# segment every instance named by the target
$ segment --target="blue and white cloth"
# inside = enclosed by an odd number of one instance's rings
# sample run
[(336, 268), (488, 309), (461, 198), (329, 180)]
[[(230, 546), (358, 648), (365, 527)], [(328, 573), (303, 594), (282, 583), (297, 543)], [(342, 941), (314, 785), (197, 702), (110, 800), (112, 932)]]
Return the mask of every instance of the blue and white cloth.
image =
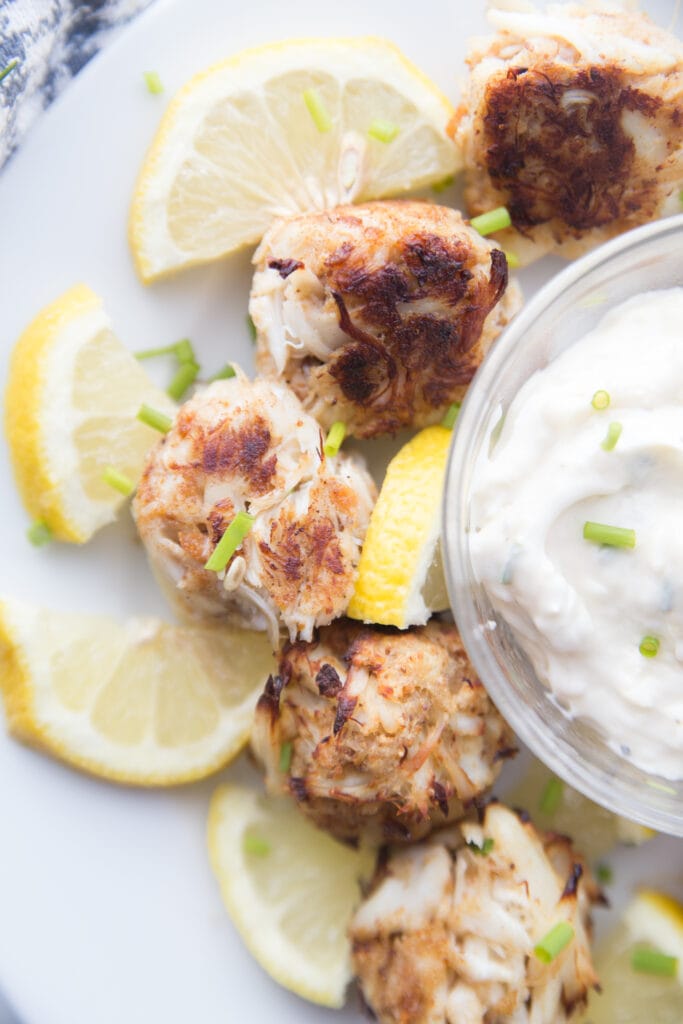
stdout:
[(16, 61), (16, 67), (0, 81), (0, 168), (6, 162), (32, 123), (81, 69), (113, 36), (124, 25), (154, 0), (0, 0), (0, 72)]

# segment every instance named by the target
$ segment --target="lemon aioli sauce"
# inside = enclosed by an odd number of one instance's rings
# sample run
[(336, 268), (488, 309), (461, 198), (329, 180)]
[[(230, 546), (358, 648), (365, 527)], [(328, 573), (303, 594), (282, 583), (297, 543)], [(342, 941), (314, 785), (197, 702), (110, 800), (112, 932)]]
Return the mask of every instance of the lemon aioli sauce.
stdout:
[[(597, 327), (527, 381), (511, 403), (492, 453), (484, 452), (475, 470), (470, 530), (473, 567), (496, 609), (507, 622), (542, 680), (565, 709), (596, 724), (614, 750), (640, 767), (673, 780), (683, 778), (683, 288), (639, 294), (606, 314)], [(634, 547), (605, 545), (583, 538), (586, 521), (635, 531)]]

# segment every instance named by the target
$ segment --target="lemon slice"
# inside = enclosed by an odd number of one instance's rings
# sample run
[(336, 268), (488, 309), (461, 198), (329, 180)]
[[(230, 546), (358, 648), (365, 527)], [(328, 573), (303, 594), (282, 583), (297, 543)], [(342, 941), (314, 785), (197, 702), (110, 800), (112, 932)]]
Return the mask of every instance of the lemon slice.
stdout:
[(195, 76), (176, 96), (163, 119), (143, 165), (132, 202), (130, 221), (130, 240), (138, 271), (144, 282), (188, 265), (212, 260), (260, 239), (274, 217), (325, 208), (341, 203), (396, 194), (446, 178), (461, 166), (459, 152), (444, 130), (453, 108), (432, 82), (388, 42), (375, 38), (292, 40), (248, 50)]
[(441, 565), (440, 539), (441, 501), (445, 470), (452, 432), (441, 426), (432, 426), (421, 431), (403, 447), (389, 464), (379, 497), (372, 513), (361, 556), (358, 578), (348, 612), (350, 617), (373, 623), (406, 627), (425, 623), (432, 612), (447, 609), (448, 601)]
[(132, 619), (123, 624), (103, 616), (44, 611), (11, 599), (0, 601), (0, 690), (4, 698), (9, 729), (16, 737), (79, 768), (111, 780), (141, 785), (170, 785), (203, 777), (225, 764), (241, 750), (249, 736), (257, 696), (274, 665), (270, 647), (262, 634), (242, 630), (173, 627), (152, 619)]
[(369, 877), (376, 857), (368, 850), (355, 850), (338, 842), (306, 821), (290, 800), (266, 798), (249, 789), (230, 785), (218, 788), (212, 799), (208, 824), (209, 855), (228, 911), (250, 952), (274, 980), (301, 997), (328, 1007), (342, 1007), (346, 987), (351, 977), (350, 950), (347, 929), (352, 912), (360, 899), (360, 880)]
[(125, 497), (102, 479), (105, 469), (110, 466), (135, 483), (140, 476), (147, 451), (158, 438), (158, 433), (135, 419), (143, 402), (171, 414), (175, 408), (165, 394), (154, 387), (134, 356), (115, 338), (100, 298), (84, 285), (77, 285), (40, 312), (24, 332), (13, 350), (5, 399), (5, 427), (18, 488), (30, 516), (45, 523), (58, 539), (81, 543), (87, 541), (96, 530), (113, 520)]
[(592, 862), (609, 852), (616, 844), (639, 845), (653, 838), (656, 834), (652, 829), (619, 816), (596, 804), (568, 785), (556, 778), (551, 771), (534, 758), (524, 776), (512, 791), (505, 794), (506, 801), (510, 804), (527, 810), (537, 826), (546, 830), (569, 835), (579, 841), (582, 853)]
[[(585, 1020), (597, 1024), (680, 1024), (683, 1019), (683, 906), (670, 897), (652, 890), (644, 890), (636, 895), (625, 911), (617, 929), (597, 951), (596, 966), (602, 989), (601, 994), (591, 993)], [(668, 977), (635, 970), (632, 961), (634, 950), (651, 949), (678, 960), (674, 975)]]

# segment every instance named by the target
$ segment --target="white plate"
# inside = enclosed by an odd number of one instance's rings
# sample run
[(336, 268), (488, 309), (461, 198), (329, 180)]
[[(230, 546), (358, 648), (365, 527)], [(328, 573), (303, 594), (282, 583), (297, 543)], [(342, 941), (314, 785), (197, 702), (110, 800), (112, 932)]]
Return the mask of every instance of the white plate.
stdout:
[[(205, 854), (205, 821), (208, 797), (216, 781), (165, 792), (137, 792), (89, 780), (0, 736), (0, 983), (26, 1024), (180, 1024), (236, 1021), (267, 1022), (359, 1021), (363, 1019), (352, 997), (348, 1010), (335, 1014), (300, 1002), (268, 979), (244, 950), (224, 912)], [(467, 36), (485, 29), (482, 0), (427, 0), (418, 7), (389, 0), (295, 0), (248, 0), (161, 0), (82, 73), (60, 102), (44, 117), (0, 180), (0, 292), (2, 365), (19, 332), (41, 306), (81, 279), (103, 295), (120, 337), (134, 350), (191, 336), (206, 366), (217, 368), (229, 358), (252, 364), (245, 319), (249, 283), (248, 254), (144, 290), (134, 275), (125, 239), (127, 207), (136, 172), (168, 96), (197, 70), (251, 44), (301, 35), (377, 34), (391, 37), (454, 98)], [(56, 545), (36, 551), (25, 541), (26, 519), (13, 488), (5, 447), (0, 452), (2, 490), (1, 591), (48, 605), (125, 614), (164, 610), (127, 517), (82, 549)], [(681, 843), (659, 839), (645, 850), (625, 852), (615, 861), (624, 892), (635, 878), (680, 885)], [(150, 96), (142, 79), (143, 70), (157, 70), (167, 90), (163, 97)], [(556, 265), (551, 259), (524, 276), (527, 293), (550, 275)], [(674, 0), (652, 0), (646, 5), (662, 25), (670, 21)], [(249, 774), (243, 764), (230, 774)]]

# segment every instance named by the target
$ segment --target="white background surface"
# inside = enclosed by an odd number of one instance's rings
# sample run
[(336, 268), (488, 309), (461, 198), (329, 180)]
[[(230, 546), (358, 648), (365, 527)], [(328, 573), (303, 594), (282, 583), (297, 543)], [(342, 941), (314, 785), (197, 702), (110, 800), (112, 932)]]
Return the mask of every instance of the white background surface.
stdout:
[[(243, 949), (222, 908), (205, 853), (205, 816), (214, 780), (187, 789), (145, 793), (114, 787), (85, 778), (0, 736), (0, 983), (26, 1024), (184, 1024), (188, 1023), (354, 1021), (363, 1019), (353, 999), (341, 1015), (304, 1004), (271, 982)], [(191, 336), (206, 367), (216, 368), (234, 357), (250, 368), (251, 352), (244, 325), (249, 284), (249, 254), (143, 289), (134, 275), (125, 240), (127, 208), (137, 169), (169, 96), (194, 72), (249, 45), (293, 36), (375, 34), (391, 37), (455, 99), (467, 36), (484, 28), (482, 0), (426, 0), (418, 7), (393, 0), (347, 0), (335, 5), (316, 0), (248, 0), (161, 0), (87, 68), (33, 132), (0, 180), (0, 343), (3, 387), (7, 354), (22, 329), (41, 307), (81, 279), (103, 296), (119, 336), (134, 350)], [(0, 591), (50, 606), (128, 614), (164, 610), (127, 517), (82, 549), (56, 545), (36, 551), (25, 541), (26, 520), (12, 486), (5, 448), (0, 451), (2, 526), (0, 533)], [(615, 863), (624, 892), (638, 876), (655, 884), (680, 886), (683, 844), (660, 839), (643, 850), (623, 852)], [(157, 69), (167, 91), (161, 98), (148, 94), (141, 72)], [(652, 0), (646, 6), (664, 26), (673, 16), (674, 0)], [(551, 260), (525, 275), (527, 293), (558, 266)], [(231, 775), (251, 772), (243, 763)]]

